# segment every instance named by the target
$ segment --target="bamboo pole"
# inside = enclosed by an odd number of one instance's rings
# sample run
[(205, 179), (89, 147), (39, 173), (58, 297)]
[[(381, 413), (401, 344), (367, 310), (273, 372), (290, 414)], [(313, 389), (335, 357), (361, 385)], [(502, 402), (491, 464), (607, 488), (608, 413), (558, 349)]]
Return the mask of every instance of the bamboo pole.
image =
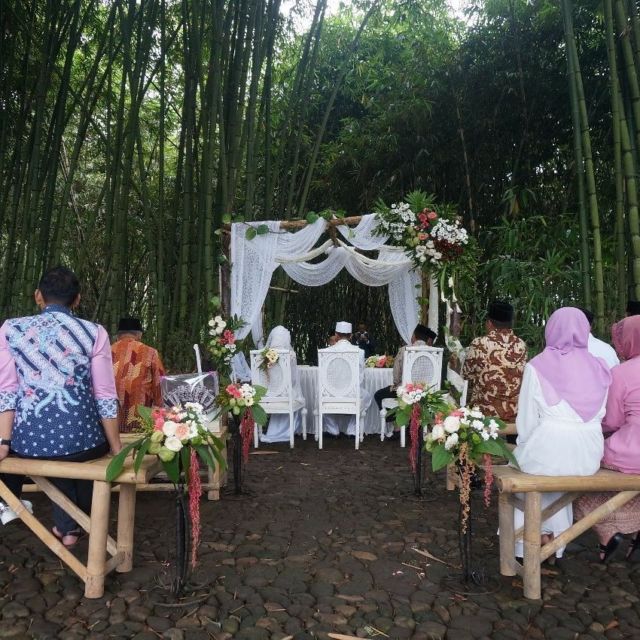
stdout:
[(104, 584), (107, 540), (109, 520), (110, 500), (111, 495), (110, 483), (94, 481), (91, 514), (91, 520), (85, 588), (85, 597), (90, 598), (101, 598), (104, 592)]
[(500, 573), (505, 576), (512, 576), (516, 574), (514, 552), (515, 547), (514, 518), (514, 508), (511, 494), (502, 493), (499, 497), (499, 535), (500, 557)]
[(525, 516), (524, 543), (523, 573), (524, 591), (524, 597), (530, 599), (540, 599), (541, 595), (540, 557), (541, 549), (541, 494), (537, 492), (530, 492), (525, 495)]

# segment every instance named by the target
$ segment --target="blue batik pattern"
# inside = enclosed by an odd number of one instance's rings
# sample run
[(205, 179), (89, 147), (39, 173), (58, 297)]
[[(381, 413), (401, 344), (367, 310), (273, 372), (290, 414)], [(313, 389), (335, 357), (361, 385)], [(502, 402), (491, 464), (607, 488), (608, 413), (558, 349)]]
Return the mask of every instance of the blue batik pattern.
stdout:
[[(98, 329), (97, 325), (74, 317), (63, 307), (52, 305), (39, 315), (9, 320), (6, 324), (6, 337), (9, 350), (15, 362), (19, 385), (13, 401), (9, 392), (0, 393), (0, 407), (15, 408), (15, 418), (12, 436), (12, 449), (22, 455), (33, 457), (53, 457), (75, 453), (96, 447), (104, 443), (105, 437), (96, 400), (93, 395), (91, 376), (91, 360)], [(118, 402), (110, 398), (107, 403)]]

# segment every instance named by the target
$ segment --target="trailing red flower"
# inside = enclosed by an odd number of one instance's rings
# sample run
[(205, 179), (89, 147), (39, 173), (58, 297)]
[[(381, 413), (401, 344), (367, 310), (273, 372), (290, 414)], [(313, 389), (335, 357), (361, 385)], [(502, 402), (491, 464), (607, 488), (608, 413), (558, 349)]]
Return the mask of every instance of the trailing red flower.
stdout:
[(420, 404), (416, 403), (412, 405), (410, 423), (410, 434), (411, 442), (409, 454), (409, 459), (412, 471), (414, 474), (416, 471), (418, 446), (422, 446), (422, 444), (419, 440), (419, 433), (421, 409)]
[(195, 568), (197, 561), (197, 551), (199, 546), (201, 529), (200, 520), (200, 501), (202, 494), (202, 487), (200, 478), (198, 457), (195, 450), (192, 448), (190, 454), (190, 462), (188, 483), (189, 503), (189, 509), (191, 524), (192, 545), (191, 554), (191, 565)]
[(249, 409), (246, 409), (242, 417), (240, 429), (241, 429), (241, 435), (243, 458), (245, 464), (248, 462), (250, 445), (254, 428), (254, 419), (252, 413)]

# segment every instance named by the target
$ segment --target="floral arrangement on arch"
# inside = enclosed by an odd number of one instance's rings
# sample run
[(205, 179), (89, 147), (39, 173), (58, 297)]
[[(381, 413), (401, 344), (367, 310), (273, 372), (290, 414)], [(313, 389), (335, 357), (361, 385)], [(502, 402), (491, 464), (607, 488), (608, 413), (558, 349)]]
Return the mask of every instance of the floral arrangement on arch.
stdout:
[(208, 321), (208, 328), (209, 338), (207, 346), (211, 355), (212, 364), (218, 375), (221, 381), (230, 377), (231, 369), (231, 360), (236, 353), (238, 348), (236, 333), (237, 330), (246, 324), (242, 319), (235, 316), (225, 319), (222, 315), (220, 307), (220, 300), (217, 298), (213, 298), (212, 305), (214, 316)]
[(240, 431), (244, 462), (248, 461), (249, 450), (254, 424), (264, 426), (267, 422), (267, 414), (260, 405), (260, 401), (267, 391), (264, 387), (245, 383), (231, 383), (223, 387), (216, 401), (221, 413), (227, 411), (240, 419)]
[(372, 355), (366, 359), (365, 364), (366, 368), (390, 368), (394, 366), (394, 357), (389, 355)]
[(504, 457), (517, 466), (517, 462), (504, 439), (499, 437), (500, 430), (506, 427), (504, 422), (498, 418), (486, 416), (476, 408), (463, 407), (449, 410), (438, 415), (431, 429), (425, 436), (425, 447), (432, 455), (432, 469), (436, 471), (452, 463), (457, 465), (460, 478), (460, 501), (462, 508), (461, 527), (462, 533), (466, 531), (469, 514), (469, 505), (472, 479), (477, 467), (483, 466), (485, 474), (485, 485), (484, 494), (485, 506), (489, 505), (493, 480), (492, 467), (492, 456)]
[(263, 371), (268, 375), (269, 370), (279, 361), (279, 354), (277, 350), (267, 347), (260, 352), (261, 361), (260, 359), (259, 369)]
[(377, 233), (381, 235), (388, 235), (393, 243), (402, 247), (417, 267), (425, 270), (442, 268), (445, 264), (457, 262), (469, 241), (469, 234), (453, 213), (445, 207), (436, 207), (432, 197), (418, 190), (407, 195), (406, 202), (396, 203), (387, 208), (383, 201), (376, 202), (376, 211), (379, 221)]
[(410, 426), (410, 442), (409, 459), (412, 470), (415, 474), (416, 468), (420, 426), (427, 427), (435, 422), (436, 416), (448, 412), (451, 408), (445, 398), (445, 391), (433, 390), (423, 383), (408, 383), (398, 387), (396, 391), (398, 406), (395, 410), (395, 421), (398, 426)]
[(145, 455), (149, 454), (157, 455), (170, 481), (176, 486), (184, 484), (188, 487), (189, 501), (189, 511), (191, 523), (192, 551), (191, 564), (195, 567), (200, 537), (200, 500), (202, 493), (199, 471), (201, 462), (207, 467), (214, 469), (217, 463), (222, 469), (226, 468), (226, 462), (221, 453), (225, 445), (205, 427), (206, 419), (200, 403), (186, 403), (168, 408), (149, 408), (141, 405), (136, 408), (141, 419), (140, 438), (126, 445), (111, 461), (106, 470), (106, 481), (112, 481), (121, 473), (127, 456), (132, 454), (134, 471), (138, 471)]

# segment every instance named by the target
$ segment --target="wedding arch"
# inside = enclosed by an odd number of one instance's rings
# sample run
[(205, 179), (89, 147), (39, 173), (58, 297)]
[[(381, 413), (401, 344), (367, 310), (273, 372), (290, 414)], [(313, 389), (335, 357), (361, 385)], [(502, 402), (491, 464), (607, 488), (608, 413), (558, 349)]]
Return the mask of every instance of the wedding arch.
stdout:
[[(263, 338), (261, 312), (274, 273), (280, 266), (292, 280), (304, 286), (321, 286), (333, 280), (343, 268), (358, 281), (368, 286), (388, 286), (388, 296), (391, 313), (398, 331), (405, 343), (409, 343), (413, 330), (421, 317), (418, 298), (429, 298), (428, 313), (421, 315), (433, 331), (438, 332), (438, 305), (439, 299), (437, 282), (415, 266), (402, 247), (387, 245), (388, 237), (380, 233), (378, 215), (370, 214), (364, 216), (327, 220), (321, 217), (311, 223), (303, 221), (263, 221), (231, 224), (229, 245), (231, 268), (222, 278), (224, 293), (228, 295), (228, 308), (230, 313), (243, 319), (247, 324), (236, 332), (240, 340), (251, 332), (255, 345), (261, 345)], [(320, 245), (315, 246), (327, 230), (331, 238)], [(362, 251), (378, 253), (376, 258), (365, 256)], [(322, 261), (310, 262), (322, 256)]]

